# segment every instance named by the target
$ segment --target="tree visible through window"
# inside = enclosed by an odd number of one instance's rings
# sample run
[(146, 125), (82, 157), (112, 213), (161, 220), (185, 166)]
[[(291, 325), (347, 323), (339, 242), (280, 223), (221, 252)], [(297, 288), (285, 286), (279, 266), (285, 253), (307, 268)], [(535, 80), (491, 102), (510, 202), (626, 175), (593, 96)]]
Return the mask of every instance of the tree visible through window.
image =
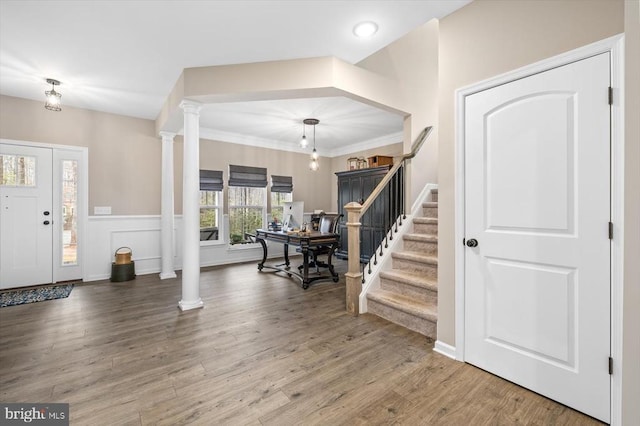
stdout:
[(220, 208), (219, 203), (221, 192), (219, 191), (200, 191), (200, 241), (214, 241), (219, 239)]
[(78, 161), (74, 160), (62, 160), (62, 184), (63, 232), (62, 245), (63, 253), (63, 265), (74, 265), (78, 263), (77, 240), (77, 218), (78, 196)]
[(271, 192), (271, 212), (272, 220), (282, 223), (283, 219), (284, 207), (284, 203), (293, 201), (291, 192), (284, 193), (282, 192)]
[(220, 226), (222, 202), (223, 180), (222, 171), (210, 170), (200, 170), (200, 241), (215, 241), (219, 240), (221, 226)]
[(266, 198), (266, 188), (231, 186), (229, 188), (229, 222), (230, 230), (229, 232), (231, 245), (245, 242), (244, 237), (246, 232), (254, 233), (256, 229), (262, 228), (266, 208), (265, 204)]
[(256, 229), (263, 228), (266, 217), (266, 202), (267, 172), (266, 168), (247, 166), (233, 165), (229, 165), (229, 190), (228, 194), (229, 204), (229, 235), (231, 244), (245, 243), (245, 233), (254, 233)]
[(29, 156), (5, 155), (0, 155), (0, 185), (5, 186), (32, 187), (36, 186), (35, 177), (36, 158)]

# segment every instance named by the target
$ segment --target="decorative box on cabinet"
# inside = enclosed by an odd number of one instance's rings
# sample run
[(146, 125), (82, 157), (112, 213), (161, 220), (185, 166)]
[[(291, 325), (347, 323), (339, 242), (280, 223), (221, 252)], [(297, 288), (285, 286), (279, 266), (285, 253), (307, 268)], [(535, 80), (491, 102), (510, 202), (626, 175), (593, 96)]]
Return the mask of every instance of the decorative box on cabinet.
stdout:
[(377, 167), (387, 165), (393, 165), (393, 157), (389, 156), (376, 155), (368, 158), (368, 163), (369, 167)]
[[(346, 260), (348, 253), (347, 211), (343, 207), (351, 201), (363, 203), (384, 177), (392, 166), (388, 165), (380, 167), (340, 172), (336, 173), (338, 180), (338, 213), (343, 215), (338, 225), (338, 232), (340, 236), (340, 246), (336, 253), (336, 257)], [(388, 190), (382, 193), (361, 219), (361, 261), (366, 262), (375, 248), (373, 242), (381, 239), (385, 231), (385, 226), (389, 220), (389, 206), (392, 201)]]

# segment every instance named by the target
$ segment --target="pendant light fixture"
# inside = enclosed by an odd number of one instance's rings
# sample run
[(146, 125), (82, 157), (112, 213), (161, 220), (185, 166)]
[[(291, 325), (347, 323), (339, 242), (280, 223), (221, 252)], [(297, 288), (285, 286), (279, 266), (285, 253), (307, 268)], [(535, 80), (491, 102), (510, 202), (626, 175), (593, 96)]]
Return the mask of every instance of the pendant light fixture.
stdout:
[(52, 111), (61, 111), (61, 93), (55, 91), (55, 86), (60, 85), (60, 83), (58, 80), (47, 78), (46, 82), (52, 85), (51, 91), (45, 91), (46, 99), (45, 108)]
[(306, 148), (308, 145), (308, 141), (306, 137), (306, 127), (304, 121), (303, 122), (303, 135), (301, 140), (300, 141), (300, 147), (302, 148)]
[[(303, 125), (313, 125), (313, 150), (311, 156), (311, 161), (309, 166), (312, 171), (317, 171), (319, 168), (319, 164), (318, 160), (319, 156), (316, 150), (315, 136), (315, 132), (316, 126), (320, 121), (314, 118), (308, 118), (303, 120)], [(303, 139), (304, 141), (304, 134)]]

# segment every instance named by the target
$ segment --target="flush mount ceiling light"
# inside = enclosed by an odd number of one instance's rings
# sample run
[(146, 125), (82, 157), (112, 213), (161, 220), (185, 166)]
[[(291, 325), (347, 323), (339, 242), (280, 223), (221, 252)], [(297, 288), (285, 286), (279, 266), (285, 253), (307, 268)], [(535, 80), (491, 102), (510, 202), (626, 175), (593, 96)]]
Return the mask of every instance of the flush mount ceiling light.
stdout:
[(45, 91), (46, 99), (45, 108), (52, 111), (61, 111), (61, 93), (55, 91), (55, 86), (60, 85), (60, 83), (58, 80), (47, 78), (46, 81), (47, 83), (52, 85), (51, 91)]
[(303, 141), (306, 141), (306, 137), (304, 135), (304, 130), (306, 127), (306, 125), (313, 125), (313, 150), (311, 156), (311, 161), (309, 166), (312, 171), (316, 171), (319, 169), (318, 154), (316, 150), (315, 141), (315, 130), (316, 126), (320, 121), (314, 118), (308, 118), (303, 120)]
[(362, 22), (354, 26), (353, 32), (357, 37), (362, 38), (367, 38), (372, 36), (376, 33), (378, 29), (378, 25), (374, 22), (370, 21)]

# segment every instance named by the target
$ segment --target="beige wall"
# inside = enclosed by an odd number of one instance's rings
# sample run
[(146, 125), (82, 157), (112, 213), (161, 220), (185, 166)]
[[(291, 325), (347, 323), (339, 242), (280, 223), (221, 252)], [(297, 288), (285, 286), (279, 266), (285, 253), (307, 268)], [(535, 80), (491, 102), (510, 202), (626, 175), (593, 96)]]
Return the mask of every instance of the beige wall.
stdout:
[[(150, 120), (140, 119), (63, 106), (63, 111), (56, 113), (45, 110), (42, 102), (4, 96), (0, 96), (0, 138), (54, 144), (88, 147), (89, 155), (89, 214), (93, 214), (94, 206), (112, 206), (112, 215), (160, 215), (161, 179), (161, 139), (155, 136), (155, 123)], [(233, 164), (266, 167), (269, 174), (292, 175), (294, 180), (294, 200), (305, 201), (305, 211), (318, 209), (335, 210), (335, 203), (331, 203), (331, 195), (335, 191), (330, 158), (320, 157), (320, 170), (314, 173), (308, 169), (309, 155), (206, 140), (202, 139), (200, 146), (200, 167), (224, 171), (224, 180), (228, 179), (228, 165)], [(182, 138), (177, 136), (174, 143), (175, 203), (176, 215), (182, 212)]]
[(337, 200), (337, 177), (334, 173), (348, 170), (347, 167), (347, 159), (351, 157), (364, 157), (365, 160), (372, 156), (379, 155), (394, 157), (394, 163), (403, 153), (403, 144), (401, 143), (394, 144), (353, 153), (346, 155), (331, 158), (331, 186), (332, 190), (331, 195), (331, 206), (330, 210), (324, 210), (334, 212), (338, 211)]
[(625, 103), (625, 219), (624, 252), (625, 259), (623, 305), (624, 312), (623, 327), (623, 363), (624, 373), (622, 377), (623, 391), (623, 425), (631, 425), (640, 423), (640, 350), (640, 261), (640, 184), (640, 2), (636, 0), (626, 0), (625, 5), (625, 82), (626, 86)]
[(520, 0), (516, 1), (476, 0), (467, 6), (440, 20), (439, 74), (440, 78), (439, 110), (439, 249), (439, 304), (438, 339), (450, 345), (455, 345), (454, 238), (454, 195), (455, 182), (454, 153), (455, 135), (454, 94), (457, 89), (517, 68), (623, 32), (623, 0), (585, 0), (581, 1), (565, 0)]
[(398, 81), (410, 107), (411, 117), (405, 125), (410, 128), (410, 135), (405, 128), (404, 152), (408, 153), (415, 138), (424, 128), (430, 126), (434, 127), (430, 137), (416, 157), (412, 161), (410, 174), (412, 193), (409, 201), (413, 202), (427, 183), (438, 183), (438, 69), (439, 21), (432, 20), (360, 62), (357, 65)]
[(0, 138), (55, 144), (89, 147), (89, 213), (92, 214), (94, 206), (111, 206), (113, 215), (129, 215), (160, 214), (160, 182), (161, 142), (154, 134), (154, 121), (134, 118), (63, 106), (62, 112), (53, 112), (45, 109), (42, 101), (35, 101), (5, 96), (0, 96)]
[[(226, 192), (228, 176), (228, 166), (232, 164), (267, 168), (268, 178), (273, 174), (277, 175), (292, 176), (294, 188), (293, 197), (294, 201), (305, 201), (305, 211), (309, 212), (317, 209), (330, 210), (332, 205), (330, 204), (332, 187), (329, 187), (331, 168), (331, 160), (325, 157), (319, 159), (320, 167), (318, 171), (312, 172), (309, 168), (310, 158), (309, 154), (296, 153), (209, 140), (201, 139), (200, 146), (200, 169), (222, 170), (225, 183), (224, 197), (226, 201)], [(174, 141), (175, 203), (175, 212), (179, 215), (182, 211), (182, 172), (183, 146), (182, 139), (179, 135)], [(227, 202), (223, 208), (227, 212)]]

